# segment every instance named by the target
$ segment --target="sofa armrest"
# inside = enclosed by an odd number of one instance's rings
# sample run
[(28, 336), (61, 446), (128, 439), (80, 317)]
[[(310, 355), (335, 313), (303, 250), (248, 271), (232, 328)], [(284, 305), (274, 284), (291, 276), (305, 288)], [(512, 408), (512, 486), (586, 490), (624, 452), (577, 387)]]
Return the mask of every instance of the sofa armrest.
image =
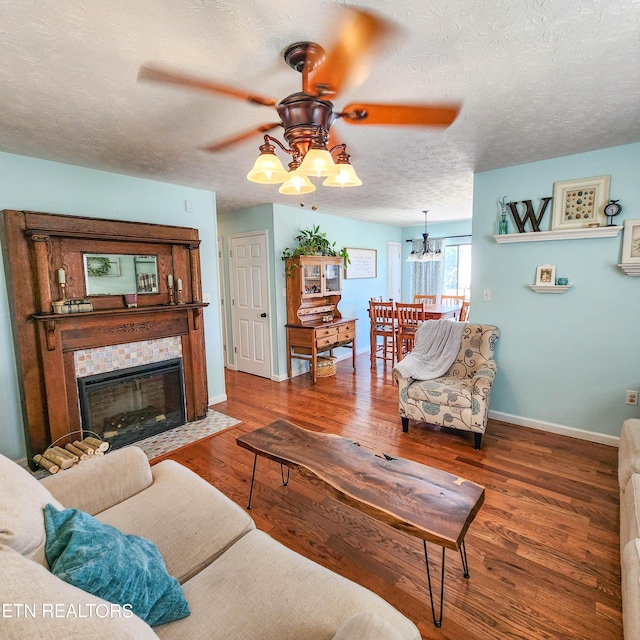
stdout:
[(364, 612), (355, 615), (347, 620), (337, 631), (331, 640), (404, 640), (403, 636), (387, 622), (375, 614), (368, 612)]
[(149, 487), (153, 482), (150, 465), (144, 452), (139, 447), (127, 447), (116, 450), (94, 460), (88, 460), (69, 469), (43, 479), (42, 483), (65, 508), (76, 508), (94, 515), (119, 503)]

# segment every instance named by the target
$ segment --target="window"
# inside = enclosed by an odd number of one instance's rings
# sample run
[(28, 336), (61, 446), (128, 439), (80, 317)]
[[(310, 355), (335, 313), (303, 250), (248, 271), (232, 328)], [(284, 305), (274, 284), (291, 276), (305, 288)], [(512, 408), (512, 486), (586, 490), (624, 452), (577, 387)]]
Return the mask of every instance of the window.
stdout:
[(444, 280), (442, 290), (442, 295), (464, 295), (468, 301), (470, 295), (471, 273), (471, 236), (463, 236), (465, 237), (447, 239), (444, 251), (444, 267), (443, 274)]

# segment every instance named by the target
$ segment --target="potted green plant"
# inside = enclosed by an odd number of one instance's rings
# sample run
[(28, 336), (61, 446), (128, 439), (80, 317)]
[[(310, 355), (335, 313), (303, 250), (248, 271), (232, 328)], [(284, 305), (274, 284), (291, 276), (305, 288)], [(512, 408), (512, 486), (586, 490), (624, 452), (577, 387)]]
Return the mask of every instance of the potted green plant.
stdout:
[[(294, 239), (299, 243), (295, 248), (285, 248), (282, 252), (281, 257), (283, 261), (301, 255), (312, 255), (335, 256), (342, 257), (345, 265), (350, 264), (348, 253), (345, 248), (338, 250), (335, 247), (335, 240), (332, 244), (327, 238), (325, 232), (321, 232), (318, 224), (307, 229), (303, 229)], [(298, 265), (291, 265), (287, 270), (287, 274), (290, 275), (290, 269)]]

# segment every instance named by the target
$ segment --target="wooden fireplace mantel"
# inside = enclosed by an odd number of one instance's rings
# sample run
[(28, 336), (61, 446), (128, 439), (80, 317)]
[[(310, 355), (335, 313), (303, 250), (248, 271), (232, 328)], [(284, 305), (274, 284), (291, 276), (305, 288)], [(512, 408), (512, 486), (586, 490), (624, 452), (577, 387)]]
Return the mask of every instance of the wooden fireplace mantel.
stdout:
[[(78, 350), (177, 336), (181, 337), (187, 422), (206, 416), (208, 397), (204, 335), (202, 294), (198, 233), (196, 229), (34, 212), (6, 210), (0, 213), (0, 230), (12, 321), (28, 457), (41, 452), (55, 440), (80, 428), (74, 352)], [(138, 295), (138, 308), (127, 308), (121, 294), (90, 297), (95, 311), (67, 314), (53, 314), (53, 302), (61, 297), (56, 272), (62, 267), (66, 274), (66, 298), (86, 298), (83, 253), (118, 254), (155, 254), (158, 267), (158, 293)], [(167, 280), (169, 274), (183, 281), (182, 304), (170, 304)]]

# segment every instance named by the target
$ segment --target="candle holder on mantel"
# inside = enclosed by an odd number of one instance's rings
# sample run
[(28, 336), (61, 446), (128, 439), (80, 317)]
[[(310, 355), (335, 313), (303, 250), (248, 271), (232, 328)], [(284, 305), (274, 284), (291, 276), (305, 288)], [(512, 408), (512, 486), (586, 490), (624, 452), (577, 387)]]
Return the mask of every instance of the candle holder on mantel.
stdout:
[(59, 282), (60, 296), (60, 301), (62, 301), (66, 300), (66, 284), (65, 282), (61, 282), (60, 284)]
[(171, 285), (168, 286), (169, 300), (169, 305), (176, 305), (176, 303), (174, 293), (174, 287)]

